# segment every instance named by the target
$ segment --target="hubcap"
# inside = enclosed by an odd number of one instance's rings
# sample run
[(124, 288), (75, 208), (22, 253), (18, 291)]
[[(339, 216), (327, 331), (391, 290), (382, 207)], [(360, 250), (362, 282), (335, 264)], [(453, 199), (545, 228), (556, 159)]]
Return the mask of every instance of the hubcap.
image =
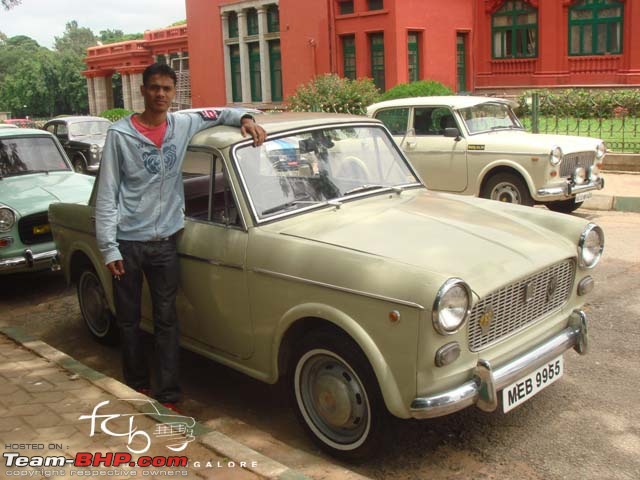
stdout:
[(370, 425), (370, 409), (365, 389), (354, 371), (341, 359), (330, 352), (321, 350), (306, 353), (298, 364), (296, 371), (296, 395), (308, 424), (327, 443), (352, 446), (365, 438)]
[(81, 307), (86, 321), (89, 327), (97, 336), (101, 336), (105, 335), (109, 328), (109, 319), (103, 290), (97, 278), (92, 274), (86, 274), (82, 276), (81, 287)]
[(503, 202), (509, 203), (520, 204), (522, 203), (519, 190), (512, 184), (506, 182), (502, 182), (495, 186), (491, 193), (491, 200), (497, 200)]

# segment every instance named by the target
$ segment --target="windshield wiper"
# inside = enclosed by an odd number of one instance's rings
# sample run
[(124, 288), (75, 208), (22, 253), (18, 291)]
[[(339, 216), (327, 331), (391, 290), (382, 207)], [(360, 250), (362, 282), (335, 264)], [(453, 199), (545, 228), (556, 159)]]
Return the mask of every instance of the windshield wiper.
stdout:
[(31, 174), (42, 173), (49, 174), (49, 172), (50, 171), (41, 169), (42, 170), (29, 170), (23, 171), (13, 172), (6, 174), (5, 173), (5, 177), (15, 176)]
[(290, 207), (301, 204), (313, 204), (324, 203), (320, 201), (310, 200), (294, 200), (263, 210), (260, 214), (265, 215), (289, 208)]
[(367, 185), (362, 185), (358, 187), (353, 188), (343, 193), (343, 197), (344, 196), (356, 193), (383, 188), (392, 188), (390, 187), (386, 187), (382, 185), (378, 184), (365, 184)]

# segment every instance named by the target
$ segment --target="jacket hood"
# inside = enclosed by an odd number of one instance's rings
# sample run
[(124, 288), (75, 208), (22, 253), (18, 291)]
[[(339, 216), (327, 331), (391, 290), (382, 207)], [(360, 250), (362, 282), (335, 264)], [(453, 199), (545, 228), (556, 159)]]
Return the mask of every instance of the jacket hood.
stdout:
[(404, 263), (449, 277), (458, 276), (469, 282), (473, 288), (484, 289), (487, 277), (501, 284), (504, 278), (513, 278), (530, 273), (533, 269), (575, 256), (575, 245), (565, 238), (542, 226), (530, 220), (519, 218), (517, 211), (531, 207), (513, 208), (514, 214), (496, 209), (502, 205), (491, 201), (429, 192), (421, 190), (416, 193), (404, 192), (401, 197), (386, 195), (359, 201), (345, 203), (339, 210), (319, 221), (297, 223), (284, 228), (280, 233), (358, 251)]
[(36, 174), (13, 177), (7, 177), (0, 181), (0, 203), (10, 207), (17, 211), (20, 216), (47, 210), (50, 203), (58, 202), (73, 203), (84, 203), (88, 202), (95, 178), (89, 176), (77, 174), (72, 172), (53, 172), (48, 174)]

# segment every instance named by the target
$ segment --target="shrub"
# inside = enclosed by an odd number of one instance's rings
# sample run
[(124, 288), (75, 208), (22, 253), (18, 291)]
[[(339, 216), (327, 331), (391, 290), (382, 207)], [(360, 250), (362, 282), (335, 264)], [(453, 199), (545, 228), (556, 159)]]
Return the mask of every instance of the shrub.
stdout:
[(365, 114), (367, 106), (378, 101), (380, 95), (372, 80), (367, 78), (353, 80), (342, 78), (335, 74), (324, 74), (315, 78), (307, 84), (299, 86), (294, 93), (288, 100), (291, 111), (308, 111), (338, 113), (348, 113), (361, 115)]
[(596, 118), (629, 115), (627, 116), (640, 116), (640, 92), (633, 90), (599, 90), (577, 89), (568, 89), (564, 90), (534, 90), (525, 92), (518, 97), (517, 115), (531, 115), (529, 100), (533, 92), (537, 92), (539, 96), (540, 114), (544, 116), (572, 117), (577, 118)]
[(114, 122), (134, 112), (126, 109), (120, 108), (115, 108), (109, 110), (103, 111), (99, 116), (106, 118), (111, 121)]
[(397, 85), (385, 92), (382, 96), (381, 100), (387, 100), (403, 98), (426, 96), (436, 96), (451, 95), (455, 93), (450, 88), (439, 82), (431, 80), (423, 80), (415, 82)]

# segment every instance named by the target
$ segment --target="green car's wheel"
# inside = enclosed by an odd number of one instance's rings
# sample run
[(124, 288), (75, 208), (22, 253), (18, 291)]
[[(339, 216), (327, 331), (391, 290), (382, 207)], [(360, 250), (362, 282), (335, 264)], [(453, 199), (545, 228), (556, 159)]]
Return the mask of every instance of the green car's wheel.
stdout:
[(298, 415), (303, 425), (320, 447), (335, 456), (351, 460), (369, 457), (379, 447), (382, 440), (383, 426), (388, 415), (373, 371), (368, 361), (357, 345), (353, 341), (329, 331), (318, 331), (302, 339), (294, 356), (294, 366), (291, 377), (291, 383)]
[(92, 335), (101, 343), (110, 344), (116, 343), (118, 339), (118, 332), (116, 321), (109, 308), (104, 290), (98, 276), (92, 268), (88, 267), (80, 275), (77, 286), (77, 290), (81, 313), (85, 323)]

